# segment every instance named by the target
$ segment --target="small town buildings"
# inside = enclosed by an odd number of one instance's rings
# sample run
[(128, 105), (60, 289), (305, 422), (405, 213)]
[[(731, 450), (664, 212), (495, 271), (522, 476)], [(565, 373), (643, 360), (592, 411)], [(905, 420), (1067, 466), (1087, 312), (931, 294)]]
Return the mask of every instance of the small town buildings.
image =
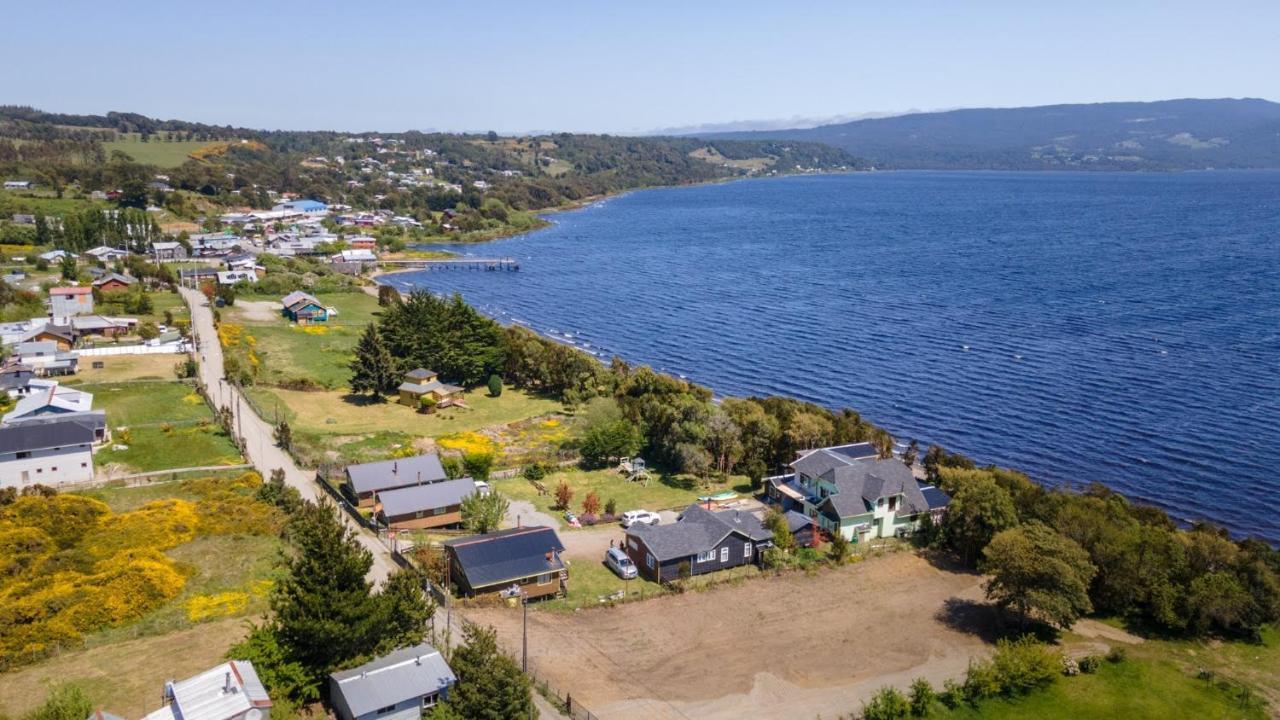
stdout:
[(92, 287), (96, 289), (103, 294), (108, 294), (127, 291), (137, 284), (137, 280), (131, 276), (110, 272), (100, 276), (92, 283)]
[(245, 660), (231, 660), (182, 681), (166, 683), (163, 690), (164, 706), (146, 715), (143, 720), (268, 720), (273, 705), (252, 663)]
[(0, 366), (0, 391), (12, 398), (24, 396), (30, 391), (31, 382), (35, 377), (34, 369), (30, 366), (15, 360), (11, 360)]
[(256, 257), (251, 253), (235, 253), (222, 258), (222, 264), (226, 270), (248, 270), (253, 269), (256, 265)]
[(158, 262), (185, 260), (188, 256), (187, 250), (182, 244), (177, 242), (168, 241), (166, 242), (152, 242), (152, 256)]
[(375, 509), (381, 523), (391, 529), (419, 529), (455, 526), (463, 522), (462, 501), (477, 492), (477, 485), (469, 476), (458, 479), (424, 483), (399, 488), (377, 491)]
[(102, 262), (113, 262), (117, 260), (123, 260), (131, 254), (126, 250), (104, 246), (98, 246), (84, 252), (84, 255), (94, 260)]
[(403, 648), (354, 668), (329, 675), (329, 697), (334, 710), (340, 720), (418, 720), (439, 701), (447, 699), (449, 690), (456, 682), (456, 677), (440, 652), (430, 645), (424, 643), (407, 648)]
[(49, 289), (50, 316), (57, 318), (68, 317), (81, 314), (91, 314), (94, 309), (94, 302), (92, 294), (92, 288), (87, 286), (74, 286), (72, 287), (54, 287)]
[(38, 258), (51, 263), (60, 261), (65, 257), (72, 255), (65, 250), (57, 249), (38, 255)]
[(51, 322), (31, 323), (18, 340), (19, 343), (37, 343), (50, 342), (54, 344), (59, 351), (69, 351), (75, 343), (75, 333), (68, 319), (67, 324), (56, 324)]
[(94, 433), (91, 427), (71, 419), (54, 422), (22, 424), (9, 426), (0, 426), (0, 487), (23, 488), (36, 483), (55, 487), (64, 485), (89, 482), (94, 479), (92, 452)]
[(34, 185), (32, 181), (26, 180), (13, 180), (4, 182), (4, 189), (9, 190), (27, 190), (32, 189)]
[(442, 482), (449, 479), (436, 452), (416, 456), (347, 466), (344, 470), (345, 484), (360, 507), (372, 508), (376, 501), (375, 495), (380, 492), (417, 485)]
[(756, 563), (760, 552), (772, 544), (772, 533), (755, 514), (734, 510), (713, 511), (695, 503), (685, 509), (676, 522), (663, 525), (634, 525), (626, 531), (624, 550), (636, 565), (641, 575), (653, 581), (664, 582)]
[(345, 242), (349, 248), (354, 249), (376, 250), (377, 246), (377, 242), (376, 238), (368, 236), (358, 236), (346, 238)]
[(357, 263), (370, 262), (377, 262), (377, 256), (372, 249), (345, 249), (330, 257), (333, 262)]
[(93, 394), (60, 385), (55, 381), (36, 378), (28, 382), (26, 395), (20, 399), (11, 411), (4, 415), (0, 422), (10, 424), (40, 416), (83, 413), (92, 410)]
[(14, 348), (12, 356), (19, 362), (31, 367), (38, 376), (68, 375), (76, 372), (78, 365), (78, 359), (75, 354), (61, 349), (58, 343), (51, 341), (32, 341), (18, 343)]
[(304, 324), (327, 321), (329, 314), (328, 310), (316, 297), (301, 291), (295, 291), (282, 298), (283, 313), (290, 319), (300, 324)]
[(568, 573), (560, 555), (565, 549), (554, 529), (544, 526), (527, 526), (449, 540), (443, 543), (451, 581), (462, 596), (473, 597), (518, 589), (529, 600), (559, 595), (567, 590)]
[[(793, 473), (768, 479), (768, 496), (786, 509), (794, 509), (817, 521), (820, 528), (829, 533), (839, 532), (847, 539), (856, 542), (912, 534), (925, 514), (937, 516), (944, 511), (949, 499), (946, 494), (916, 479), (910, 468), (897, 458), (877, 459), (864, 443), (808, 451), (791, 464)], [(930, 489), (932, 501), (924, 496), (924, 489)]]
[(457, 396), (464, 390), (457, 386), (447, 384), (440, 381), (436, 372), (423, 368), (418, 368), (406, 373), (401, 385), (397, 388), (399, 395), (399, 403), (415, 408), (419, 407), (422, 396), (429, 396), (433, 398), (438, 406), (457, 402)]

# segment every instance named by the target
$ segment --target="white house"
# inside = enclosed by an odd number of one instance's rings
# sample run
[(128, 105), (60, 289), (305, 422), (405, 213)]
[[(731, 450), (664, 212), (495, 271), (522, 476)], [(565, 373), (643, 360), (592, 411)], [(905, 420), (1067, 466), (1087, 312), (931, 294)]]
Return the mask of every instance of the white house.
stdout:
[(232, 660), (181, 681), (166, 683), (164, 689), (164, 706), (146, 715), (144, 720), (268, 720), (273, 705), (252, 663), (245, 660)]
[(35, 418), (61, 414), (84, 413), (91, 411), (93, 403), (93, 394), (64, 386), (53, 380), (34, 378), (29, 381), (24, 395), (9, 413), (4, 415), (2, 420), (3, 424), (12, 424)]
[(33, 186), (33, 182), (25, 180), (18, 180), (14, 181), (4, 181), (4, 189), (9, 190), (22, 190), (31, 189)]
[(55, 487), (68, 484), (91, 482), (94, 478), (92, 451), (94, 433), (91, 427), (73, 420), (55, 422), (23, 424), (12, 426), (0, 426), (0, 487), (22, 488), (36, 483)]
[(131, 254), (128, 251), (106, 246), (98, 246), (89, 250), (85, 251), (85, 255), (102, 262), (111, 262), (126, 258)]
[(239, 282), (245, 282), (256, 283), (258, 279), (257, 273), (251, 269), (249, 270), (239, 270), (219, 271), (217, 274), (217, 281), (219, 285), (233, 285)]
[(332, 262), (374, 262), (378, 259), (376, 255), (372, 250), (360, 248), (362, 249), (349, 249), (343, 250), (331, 257)]

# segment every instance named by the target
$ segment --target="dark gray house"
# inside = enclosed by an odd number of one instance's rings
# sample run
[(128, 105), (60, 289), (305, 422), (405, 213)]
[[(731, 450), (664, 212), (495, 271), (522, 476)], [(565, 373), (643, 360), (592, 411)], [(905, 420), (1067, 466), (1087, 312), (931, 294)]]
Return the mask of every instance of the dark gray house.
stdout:
[(443, 546), (449, 565), (450, 581), (456, 585), (460, 595), (471, 597), (504, 592), (515, 586), (530, 600), (556, 596), (567, 591), (568, 572), (560, 555), (565, 549), (554, 529), (544, 526), (525, 526), (444, 541)]
[(663, 525), (637, 525), (627, 530), (623, 549), (636, 565), (642, 577), (659, 582), (667, 582), (680, 578), (684, 564), (690, 576), (708, 573), (758, 562), (760, 550), (771, 546), (773, 533), (763, 526), (761, 519), (754, 514), (733, 510), (712, 511), (694, 503), (686, 508), (675, 523)]
[(447, 697), (449, 689), (456, 681), (455, 675), (439, 651), (430, 645), (424, 643), (398, 650), (355, 668), (331, 674), (329, 678), (330, 700), (340, 720), (419, 720), (425, 712)]
[(416, 456), (347, 466), (344, 471), (344, 480), (352, 496), (362, 508), (374, 508), (376, 494), (398, 488), (441, 482), (448, 479), (438, 455), (434, 452)]

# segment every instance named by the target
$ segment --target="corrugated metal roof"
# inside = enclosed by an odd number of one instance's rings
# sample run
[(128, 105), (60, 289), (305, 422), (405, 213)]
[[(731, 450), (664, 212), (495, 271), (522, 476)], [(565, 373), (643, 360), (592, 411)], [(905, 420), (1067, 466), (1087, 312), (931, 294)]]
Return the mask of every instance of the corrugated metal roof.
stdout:
[(398, 650), (358, 667), (330, 675), (331, 685), (341, 695), (352, 715), (357, 717), (411, 699), (419, 698), (439, 692), (456, 682), (456, 677), (438, 650), (425, 642), (415, 646)]
[(272, 704), (251, 662), (243, 660), (231, 660), (192, 677), (173, 684), (173, 698), (169, 705), (146, 716), (146, 720), (167, 720), (174, 717), (183, 720), (227, 720), (238, 717), (254, 708), (263, 709), (271, 708)]
[(454, 480), (449, 480), (381, 491), (377, 492), (377, 499), (382, 505), (382, 513), (388, 517), (396, 517), (437, 508), (441, 508), (460, 504), (462, 500), (476, 492), (476, 487), (472, 478), (461, 478)]
[(417, 456), (348, 466), (345, 470), (354, 490), (361, 494), (425, 483), (432, 483), (446, 480), (447, 476), (436, 452)]

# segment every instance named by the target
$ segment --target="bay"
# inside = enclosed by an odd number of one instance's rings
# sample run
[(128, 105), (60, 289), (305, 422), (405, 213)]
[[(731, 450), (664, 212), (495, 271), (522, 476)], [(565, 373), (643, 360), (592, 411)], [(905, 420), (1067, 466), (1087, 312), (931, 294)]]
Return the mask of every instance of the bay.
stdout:
[(520, 272), (421, 271), (385, 278), (397, 287), (459, 293), (500, 321), (522, 323), (607, 359), (614, 354), (706, 384), (722, 395), (780, 394), (859, 411), (903, 441), (935, 442), (984, 462), (1016, 467), (1047, 484), (1101, 482), (1139, 500), (1156, 503), (1183, 520), (1209, 519), (1240, 533), (1280, 541), (1280, 241), (1280, 172), (1126, 173), (948, 173), (912, 172), (789, 177), (630, 193), (552, 217), (551, 228), (460, 250), (466, 254), (518, 257)]

